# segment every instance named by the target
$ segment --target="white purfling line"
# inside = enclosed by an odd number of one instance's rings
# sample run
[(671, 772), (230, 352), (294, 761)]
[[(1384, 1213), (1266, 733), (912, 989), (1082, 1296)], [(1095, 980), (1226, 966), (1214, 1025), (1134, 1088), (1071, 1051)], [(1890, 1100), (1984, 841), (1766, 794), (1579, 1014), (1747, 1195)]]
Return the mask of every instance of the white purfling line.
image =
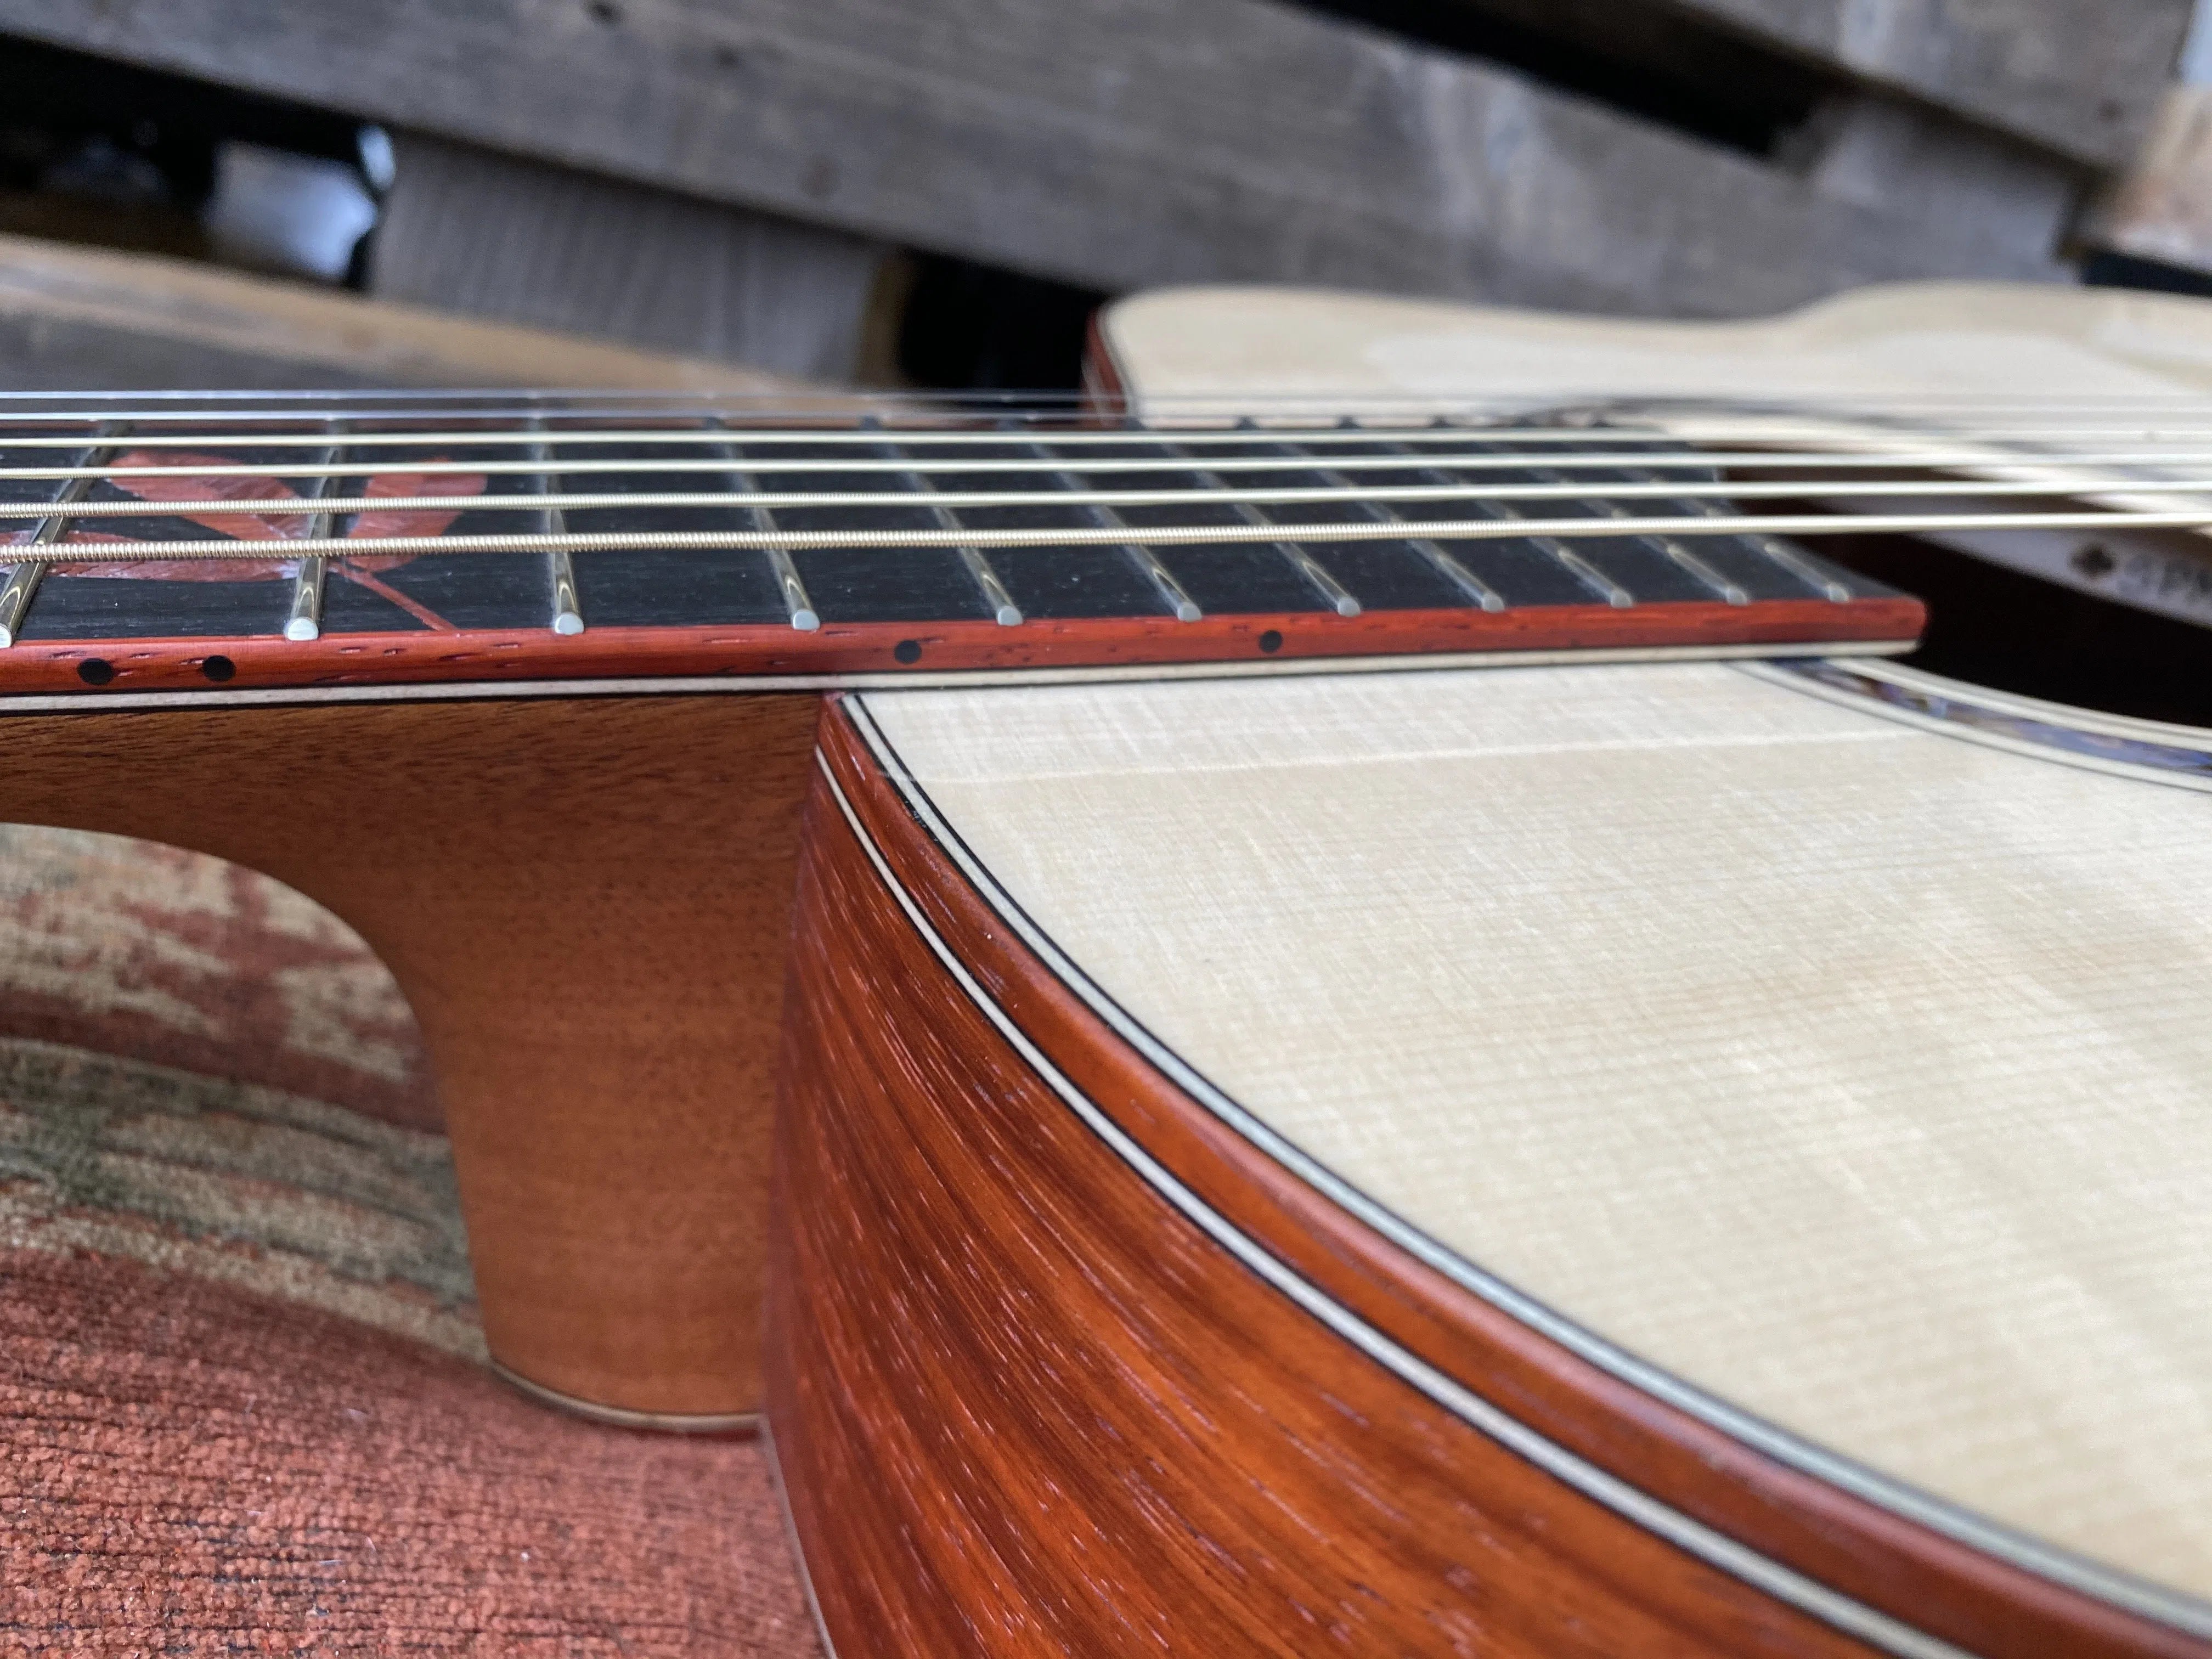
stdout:
[[(1929, 714), (1802, 675), (1773, 668), (1756, 659), (1730, 665), (1754, 678), (1902, 726), (2030, 758), (2153, 784), (2212, 793), (2212, 775), (2166, 769), (1996, 731), (1959, 718)], [(2018, 713), (1966, 696), (1950, 696), (1954, 703), (1998, 717), (2049, 726), (2057, 724), (2047, 718)], [(2123, 740), (2189, 753), (2204, 753), (2154, 738), (2126, 737)], [(2206, 1633), (2212, 1634), (2212, 1620), (2207, 1620)]]
[(1081, 1121), (1156, 1191), (1261, 1279), (1372, 1359), (1489, 1438), (1583, 1494), (1692, 1556), (1801, 1611), (1903, 1659), (1968, 1659), (1966, 1651), (1826, 1588), (1664, 1504), (1546, 1438), (1399, 1345), (1285, 1267), (1205, 1202), (1077, 1089), (989, 996), (937, 933), (890, 869), (847, 799), (818, 748), (816, 763), (836, 804), (869, 861), (911, 924), (972, 1002)]
[[(942, 816), (856, 696), (846, 704), (851, 718), (885, 773), (934, 839), (1018, 938), (1110, 1029), (1238, 1134), (1421, 1261), (1582, 1358), (1784, 1463), (2021, 1569), (2190, 1634), (2212, 1637), (2212, 1606), (2119, 1572), (2010, 1529), (1822, 1449), (1719, 1400), (1617, 1346), (1430, 1238), (1290, 1141), (1191, 1066), (1089, 979), (982, 866)], [(1762, 658), (1840, 656), (1817, 649), (1741, 653)], [(1735, 665), (1762, 678), (1771, 672), (1755, 659)], [(1914, 724), (1926, 720), (1878, 705)], [(2039, 758), (2063, 752), (2039, 747)], [(1789, 684), (1814, 685), (1792, 676)]]

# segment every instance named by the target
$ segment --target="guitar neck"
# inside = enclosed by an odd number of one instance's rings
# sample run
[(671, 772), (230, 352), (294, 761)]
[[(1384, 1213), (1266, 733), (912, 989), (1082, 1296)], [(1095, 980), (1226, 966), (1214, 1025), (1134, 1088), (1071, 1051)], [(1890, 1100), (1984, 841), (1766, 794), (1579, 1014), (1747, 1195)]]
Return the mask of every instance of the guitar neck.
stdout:
[(1352, 424), (1304, 417), (1140, 423), (1081, 409), (892, 407), (869, 414), (632, 399), (348, 397), (316, 399), (87, 399), (0, 408), (0, 520), (21, 550), (0, 592), (0, 693), (27, 695), (716, 677), (799, 683), (869, 675), (1102, 672), (1182, 665), (1224, 671), (1382, 658), (1543, 653), (1902, 648), (1921, 624), (1916, 602), (1822, 559), (1733, 498), (1775, 493), (1771, 482), (1731, 486), (1696, 452), (1648, 432), (1534, 426), (1400, 411)]

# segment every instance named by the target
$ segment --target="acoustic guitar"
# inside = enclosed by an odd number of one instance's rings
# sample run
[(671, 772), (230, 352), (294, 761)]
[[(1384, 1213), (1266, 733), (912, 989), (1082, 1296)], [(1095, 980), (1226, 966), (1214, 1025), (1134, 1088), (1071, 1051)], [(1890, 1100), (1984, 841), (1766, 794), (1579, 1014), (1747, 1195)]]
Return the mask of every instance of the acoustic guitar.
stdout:
[[(0, 815), (173, 840), (266, 870), (350, 921), (390, 963), (421, 1020), (449, 1120), (490, 1350), (538, 1396), (634, 1428), (769, 1433), (825, 1640), (839, 1653), (2212, 1654), (2212, 846), (2205, 690), (2212, 315), (2192, 301), (1957, 286), (1872, 291), (1766, 325), (1601, 324), (1320, 295), (1191, 289), (1109, 307), (1079, 401), (391, 396), (9, 398), (0, 411), (0, 506), (20, 550), (0, 596)], [(2099, 674), (2021, 617), (2122, 643)]]

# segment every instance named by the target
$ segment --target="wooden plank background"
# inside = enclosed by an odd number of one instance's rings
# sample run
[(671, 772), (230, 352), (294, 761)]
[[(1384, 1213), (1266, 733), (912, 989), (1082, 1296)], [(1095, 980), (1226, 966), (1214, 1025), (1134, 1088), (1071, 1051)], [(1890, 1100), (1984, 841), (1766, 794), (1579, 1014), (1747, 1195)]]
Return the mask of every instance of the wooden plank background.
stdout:
[(1671, 0), (1680, 10), (1726, 25), (1746, 35), (1900, 93), (1920, 98), (2091, 167), (2108, 170), (2126, 164), (2148, 132), (2160, 88), (2171, 78), (2191, 13), (2191, 0)]
[(1269, 280), (1318, 283), (1612, 311), (1721, 314), (1771, 311), (1854, 283), (1921, 275), (2056, 276), (2047, 245), (2000, 233), (1957, 205), (1934, 215), (1827, 195), (1803, 177), (1551, 91), (1505, 70), (1264, 0), (964, 0), (922, 7), (896, 0), (755, 0), (739, 10), (702, 0), (352, 0), (342, 8), (259, 0), (0, 0), (0, 29), (334, 107), (489, 148), (1110, 290), (1179, 281)]
[(404, 131), (396, 136), (397, 170), (372, 246), (370, 284), (378, 297), (557, 330), (611, 336), (655, 350), (744, 362), (770, 371), (835, 382), (855, 376), (872, 290), (887, 248), (866, 238)]

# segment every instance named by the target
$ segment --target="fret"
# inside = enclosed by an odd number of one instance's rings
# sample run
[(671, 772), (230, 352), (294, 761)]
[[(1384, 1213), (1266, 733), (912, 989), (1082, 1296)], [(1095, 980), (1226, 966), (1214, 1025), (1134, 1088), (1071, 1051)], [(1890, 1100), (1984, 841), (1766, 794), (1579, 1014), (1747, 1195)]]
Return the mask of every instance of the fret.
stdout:
[[(1504, 599), (1437, 541), (1427, 538), (1409, 538), (1407, 545), (1427, 562), (1470, 604), (1487, 612), (1498, 613), (1508, 608)], [(1370, 519), (1403, 523), (1405, 518), (1386, 502), (1370, 499), (1358, 503)], [(1343, 472), (1322, 467), (1316, 474), (1328, 483), (1353, 491), (1364, 488)], [(1434, 483), (1448, 482), (1442, 474), (1425, 468), (1415, 475)]]
[[(782, 548), (770, 547), (766, 551), (792, 627), (799, 631), (817, 631), (822, 622), (791, 553)], [(739, 458), (734, 447), (726, 443), (716, 447), (714, 458), (729, 464), (722, 477), (741, 494), (762, 494), (752, 475), (734, 465)], [(743, 503), (741, 507), (757, 530), (774, 531), (777, 526), (772, 510), (757, 503)], [(710, 417), (708, 424), (715, 428), (726, 424), (718, 418)]]
[[(1833, 603), (1847, 602), (1850, 597), (1850, 588), (1818, 569), (1808, 559), (1785, 541), (1771, 536), (1747, 536), (1741, 538), (1818, 594)], [(1700, 496), (1683, 497), (1680, 504), (1691, 514), (1709, 518), (1721, 515), (1724, 510), (1719, 504)], [(1657, 476), (1644, 468), (1631, 469), (1632, 475), (1649, 482)], [(1717, 458), (1706, 457), (1707, 461), (1717, 465)], [(1744, 603), (1741, 599), (1731, 603)]]
[[(1750, 597), (1745, 589), (1723, 575), (1691, 549), (1673, 537), (1656, 536), (1644, 538), (1731, 605), (1748, 605)], [(1668, 483), (1645, 468), (1622, 468), (1622, 477), (1640, 483)], [(1687, 514), (1695, 514), (1694, 498), (1669, 500), (1667, 504), (1682, 509)], [(1626, 509), (1609, 501), (1600, 503), (1613, 516), (1626, 516)]]
[[(550, 602), (549, 626), (555, 635), (570, 638), (585, 633), (586, 625), (581, 611), (573, 555), (568, 548), (556, 545), (546, 552), (547, 575)], [(550, 447), (542, 440), (529, 446), (528, 463), (535, 470), (528, 477), (532, 491), (542, 497), (558, 495)], [(548, 503), (540, 509), (542, 525), (548, 534), (565, 534), (567, 528), (566, 511), (560, 506)], [(533, 416), (527, 424), (533, 432), (544, 431), (543, 416)]]
[[(1003, 626), (1018, 626), (1024, 618), (994, 568), (981, 550), (972, 546), (962, 545), (957, 550), (998, 623)], [(947, 510), (935, 509), (943, 514), (950, 527), (957, 527), (957, 521)]]
[[(297, 642), (313, 641), (321, 636), (328, 560), (325, 555), (305, 555), (299, 562), (283, 633), (286, 639)], [(320, 510), (308, 517), (306, 535), (317, 540), (329, 536), (333, 514)], [(313, 478), (311, 487), (301, 493), (308, 500), (326, 496), (336, 473), (325, 472)], [(324, 451), (317, 465), (334, 469), (341, 450), (335, 445)], [(331, 422), (332, 430), (339, 429), (337, 422)]]
[(551, 631), (562, 636), (575, 636), (586, 631), (586, 624), (580, 609), (577, 582), (571, 553), (564, 548), (555, 548), (548, 555), (552, 600)]
[[(20, 640), (32, 605), (50, 562), (33, 557), (24, 557), (9, 568), (4, 585), (0, 585), (0, 648), (12, 647)], [(76, 465), (86, 471), (67, 480), (52, 498), (52, 507), (70, 507), (86, 500), (100, 480), (99, 470), (115, 454), (113, 445), (96, 445), (82, 452)], [(70, 515), (58, 513), (40, 520), (27, 542), (33, 548), (50, 546), (61, 540), (71, 521)], [(99, 436), (112, 439), (127, 435), (130, 428), (126, 422), (110, 421), (100, 423)]]
[[(1769, 557), (1832, 603), (1847, 603), (1852, 597), (1851, 588), (1819, 569), (1804, 554), (1781, 538), (1770, 536), (1750, 536), (1746, 538)], [(1722, 509), (1712, 507), (1710, 512), (1716, 514)]]
[[(1556, 536), (1537, 533), (1528, 538), (1528, 543), (1553, 559), (1590, 591), (1615, 609), (1628, 609), (1637, 604), (1633, 594)], [(1485, 498), (1474, 502), (1478, 509), (1494, 520), (1519, 520), (1525, 517), (1511, 503)]]
[[(1273, 547), (1339, 616), (1349, 617), (1359, 615), (1362, 608), (1358, 600), (1302, 545), (1291, 540), (1273, 541)], [(1273, 527), (1274, 522), (1248, 501), (1226, 502), (1232, 513), (1248, 526)], [(1201, 468), (1191, 470), (1190, 475), (1208, 490), (1225, 491), (1231, 489), (1218, 474)], [(1188, 459), (1188, 452), (1178, 443), (1162, 443), (1162, 454)]]
[(25, 617), (46, 567), (38, 561), (24, 561), (9, 567), (4, 586), (0, 586), (0, 647), (11, 646), (20, 638)]
[(310, 555), (301, 558), (295, 578), (288, 616), (283, 631), (284, 638), (297, 642), (313, 641), (321, 636), (328, 561), (325, 556)]
[[(1024, 615), (980, 547), (961, 544), (954, 548), (997, 623), (1002, 626), (1018, 626), (1023, 622)], [(923, 496), (925, 509), (941, 530), (963, 532), (968, 529), (951, 509), (932, 497), (939, 494), (923, 474), (904, 470), (896, 475), (903, 489)], [(896, 445), (884, 444), (878, 453), (897, 460), (911, 459)]]
[[(1203, 611), (1152, 550), (1134, 538), (1121, 549), (1127, 560), (1148, 580), (1171, 615), (1182, 623), (1196, 622)], [(1094, 524), (1135, 531), (1114, 507), (1094, 501), (1081, 504)], [(1063, 469), (1047, 475), (1068, 490), (1079, 493), (1088, 488), (1075, 472)], [(1034, 457), (1057, 460), (1040, 445), (1026, 446)], [(1143, 463), (1132, 461), (1126, 464), (1133, 469)]]

